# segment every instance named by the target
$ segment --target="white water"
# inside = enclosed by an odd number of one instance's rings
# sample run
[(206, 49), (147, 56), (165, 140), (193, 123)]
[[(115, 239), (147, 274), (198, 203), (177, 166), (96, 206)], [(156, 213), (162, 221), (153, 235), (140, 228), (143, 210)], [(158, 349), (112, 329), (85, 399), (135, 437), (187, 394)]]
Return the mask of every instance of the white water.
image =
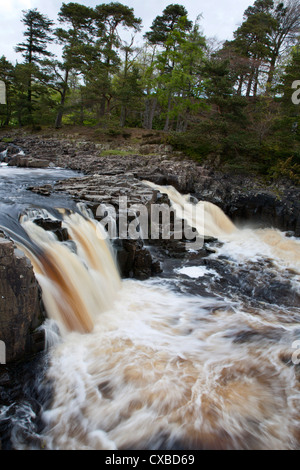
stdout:
[(217, 253), (231, 257), (236, 260), (242, 262), (249, 260), (254, 261), (263, 258), (269, 258), (278, 263), (278, 267), (295, 269), (300, 275), (300, 241), (296, 239), (287, 238), (284, 233), (274, 229), (238, 229), (219, 207), (206, 201), (200, 201), (196, 204), (189, 203), (190, 195), (182, 195), (172, 187), (165, 187), (159, 186), (153, 183), (147, 182), (148, 186), (167, 194), (178, 216), (183, 218), (202, 235), (215, 237), (225, 244)]
[[(166, 448), (245, 449), (299, 449), (300, 392), (297, 372), (291, 363), (294, 341), (300, 337), (299, 326), (300, 310), (296, 308), (282, 308), (270, 305), (253, 308), (230, 300), (178, 294), (171, 289), (169, 283), (158, 279), (142, 282), (128, 280), (120, 282), (109, 248), (99, 235), (94, 221), (82, 219), (78, 214), (64, 217), (64, 223), (78, 248), (78, 256), (27, 219), (22, 224), (33, 240), (45, 250), (44, 260), (30, 255), (43, 290), (48, 313), (60, 324), (63, 334), (62, 341), (52, 348), (49, 375), (54, 385), (54, 398), (50, 409), (43, 413), (46, 429), (42, 439), (47, 449), (117, 449)], [(291, 267), (299, 271), (299, 241), (287, 239), (277, 231), (238, 230), (220, 210), (208, 205), (208, 232), (225, 242), (214, 256), (225, 254), (242, 264), (265, 257), (270, 258), (283, 271)], [(189, 204), (187, 197), (182, 197), (171, 188), (159, 188), (173, 197), (179, 209)], [(196, 280), (209, 274), (208, 270), (189, 270), (184, 266), (182, 274), (188, 273)], [(15, 447), (22, 448), (27, 446), (18, 442)]]
[(38, 257), (31, 253), (27, 252), (32, 262), (38, 280), (43, 290), (43, 299), (49, 315), (59, 323), (62, 330), (77, 331), (84, 333), (92, 331), (95, 318), (100, 313), (110, 308), (113, 302), (115, 293), (120, 287), (120, 280), (110, 247), (106, 241), (100, 224), (96, 225), (94, 220), (89, 220), (78, 214), (72, 213), (64, 217), (64, 225), (68, 230), (69, 235), (76, 244), (78, 253), (73, 253), (66, 244), (59, 243), (52, 232), (47, 232), (35, 224), (26, 217), (22, 220), (23, 226), (30, 237), (43, 251), (43, 256)]

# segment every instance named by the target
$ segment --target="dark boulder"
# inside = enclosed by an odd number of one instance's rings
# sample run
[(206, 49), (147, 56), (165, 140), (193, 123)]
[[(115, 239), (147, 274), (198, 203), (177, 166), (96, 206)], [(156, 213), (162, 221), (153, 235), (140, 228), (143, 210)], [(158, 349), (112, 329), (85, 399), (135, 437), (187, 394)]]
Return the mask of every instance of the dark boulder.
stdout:
[(44, 334), (37, 329), (44, 321), (45, 315), (41, 299), (41, 291), (34, 275), (33, 268), (29, 260), (21, 251), (16, 249), (13, 242), (5, 238), (0, 238), (0, 340), (5, 344), (6, 350), (6, 358), (5, 362), (9, 363), (15, 361), (22, 360), (26, 357), (36, 353), (44, 348)]
[(140, 280), (145, 280), (156, 274), (160, 273), (161, 271), (160, 263), (153, 258), (149, 250), (144, 245), (143, 240), (117, 239), (113, 245), (116, 252), (117, 263), (119, 267), (120, 273), (123, 278), (132, 278)]

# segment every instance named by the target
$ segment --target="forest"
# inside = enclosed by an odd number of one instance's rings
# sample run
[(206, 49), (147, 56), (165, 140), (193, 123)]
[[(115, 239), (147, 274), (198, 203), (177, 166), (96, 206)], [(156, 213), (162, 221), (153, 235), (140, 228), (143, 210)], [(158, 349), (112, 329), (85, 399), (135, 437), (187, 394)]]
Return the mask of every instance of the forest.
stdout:
[[(6, 105), (0, 105), (0, 126), (32, 129), (36, 132), (46, 127), (85, 126), (111, 135), (126, 134), (130, 128), (138, 128), (161, 132), (165, 141), (199, 161), (237, 171), (257, 173), (271, 179), (284, 176), (300, 184), (300, 0), (257, 0), (245, 10), (239, 27), (233, 32), (233, 39), (221, 43), (205, 36), (201, 26), (201, 10), (196, 21), (191, 21), (185, 6), (171, 3), (153, 21), (151, 27), (143, 35), (142, 45), (137, 45), (137, 35), (142, 31), (142, 19), (135, 16), (134, 10), (119, 2), (104, 3), (93, 8), (77, 3), (63, 3), (55, 21), (36, 9), (22, 11), (23, 41), (14, 47), (21, 59), (14, 65), (3, 54), (0, 58), (0, 79), (6, 83)], [(60, 46), (61, 54), (56, 56), (48, 49), (54, 44)]]

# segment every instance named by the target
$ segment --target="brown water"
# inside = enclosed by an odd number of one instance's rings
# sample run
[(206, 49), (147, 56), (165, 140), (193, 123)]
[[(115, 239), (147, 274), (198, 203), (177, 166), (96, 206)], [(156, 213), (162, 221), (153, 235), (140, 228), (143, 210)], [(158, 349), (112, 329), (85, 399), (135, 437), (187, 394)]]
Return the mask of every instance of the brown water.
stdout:
[[(40, 258), (29, 253), (42, 289), (48, 313), (59, 325), (62, 333), (61, 341), (51, 348), (51, 365), (48, 375), (54, 386), (53, 404), (42, 414), (47, 426), (42, 437), (45, 449), (167, 449), (299, 449), (300, 392), (298, 367), (291, 361), (295, 356), (295, 341), (300, 339), (300, 308), (259, 303), (255, 306), (229, 297), (192, 295), (176, 292), (169, 281), (157, 278), (144, 282), (120, 280), (110, 247), (96, 222), (74, 214), (64, 216), (64, 223), (77, 247), (76, 253), (24, 217), (23, 227), (45, 254)], [(187, 214), (195, 214), (187, 196), (182, 196), (172, 188), (155, 188), (167, 193), (180, 216), (183, 207), (189, 224), (224, 242), (212, 257), (225, 256), (239, 267), (267, 258), (277, 273), (292, 278), (294, 291), (299, 293), (300, 277), (300, 242), (274, 230), (238, 229), (215, 205), (204, 203), (204, 220), (191, 219)], [(193, 281), (196, 288), (201, 278), (196, 274)], [(27, 448), (26, 444), (18, 441), (17, 448)]]

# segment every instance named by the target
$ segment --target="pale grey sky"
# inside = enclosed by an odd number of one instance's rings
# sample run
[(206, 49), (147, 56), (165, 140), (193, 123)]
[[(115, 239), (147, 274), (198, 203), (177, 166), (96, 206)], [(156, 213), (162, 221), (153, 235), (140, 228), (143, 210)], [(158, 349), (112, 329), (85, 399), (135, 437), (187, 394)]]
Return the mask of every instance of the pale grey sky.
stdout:
[[(233, 32), (242, 21), (244, 10), (255, 2), (253, 0), (155, 0), (119, 0), (120, 2), (134, 9), (135, 15), (142, 18), (143, 22), (143, 33), (147, 31), (151, 25), (154, 18), (162, 13), (163, 9), (170, 4), (177, 3), (185, 6), (189, 14), (190, 19), (195, 20), (198, 15), (202, 13), (203, 17), (200, 23), (202, 27), (204, 35), (209, 38), (214, 37), (221, 41), (231, 38)], [(41, 13), (45, 14), (54, 21), (56, 21), (58, 12), (63, 2), (60, 0), (1, 0), (0, 19), (0, 56), (5, 55), (8, 60), (22, 62), (22, 56), (14, 52), (15, 45), (23, 40), (22, 32), (23, 30), (23, 25), (20, 21), (22, 17), (22, 10), (37, 8)], [(84, 5), (93, 7), (102, 3), (110, 3), (110, 0), (103, 2), (99, 0), (82, 0), (76, 2)], [(69, 3), (69, 0), (64, 0), (64, 3)]]

